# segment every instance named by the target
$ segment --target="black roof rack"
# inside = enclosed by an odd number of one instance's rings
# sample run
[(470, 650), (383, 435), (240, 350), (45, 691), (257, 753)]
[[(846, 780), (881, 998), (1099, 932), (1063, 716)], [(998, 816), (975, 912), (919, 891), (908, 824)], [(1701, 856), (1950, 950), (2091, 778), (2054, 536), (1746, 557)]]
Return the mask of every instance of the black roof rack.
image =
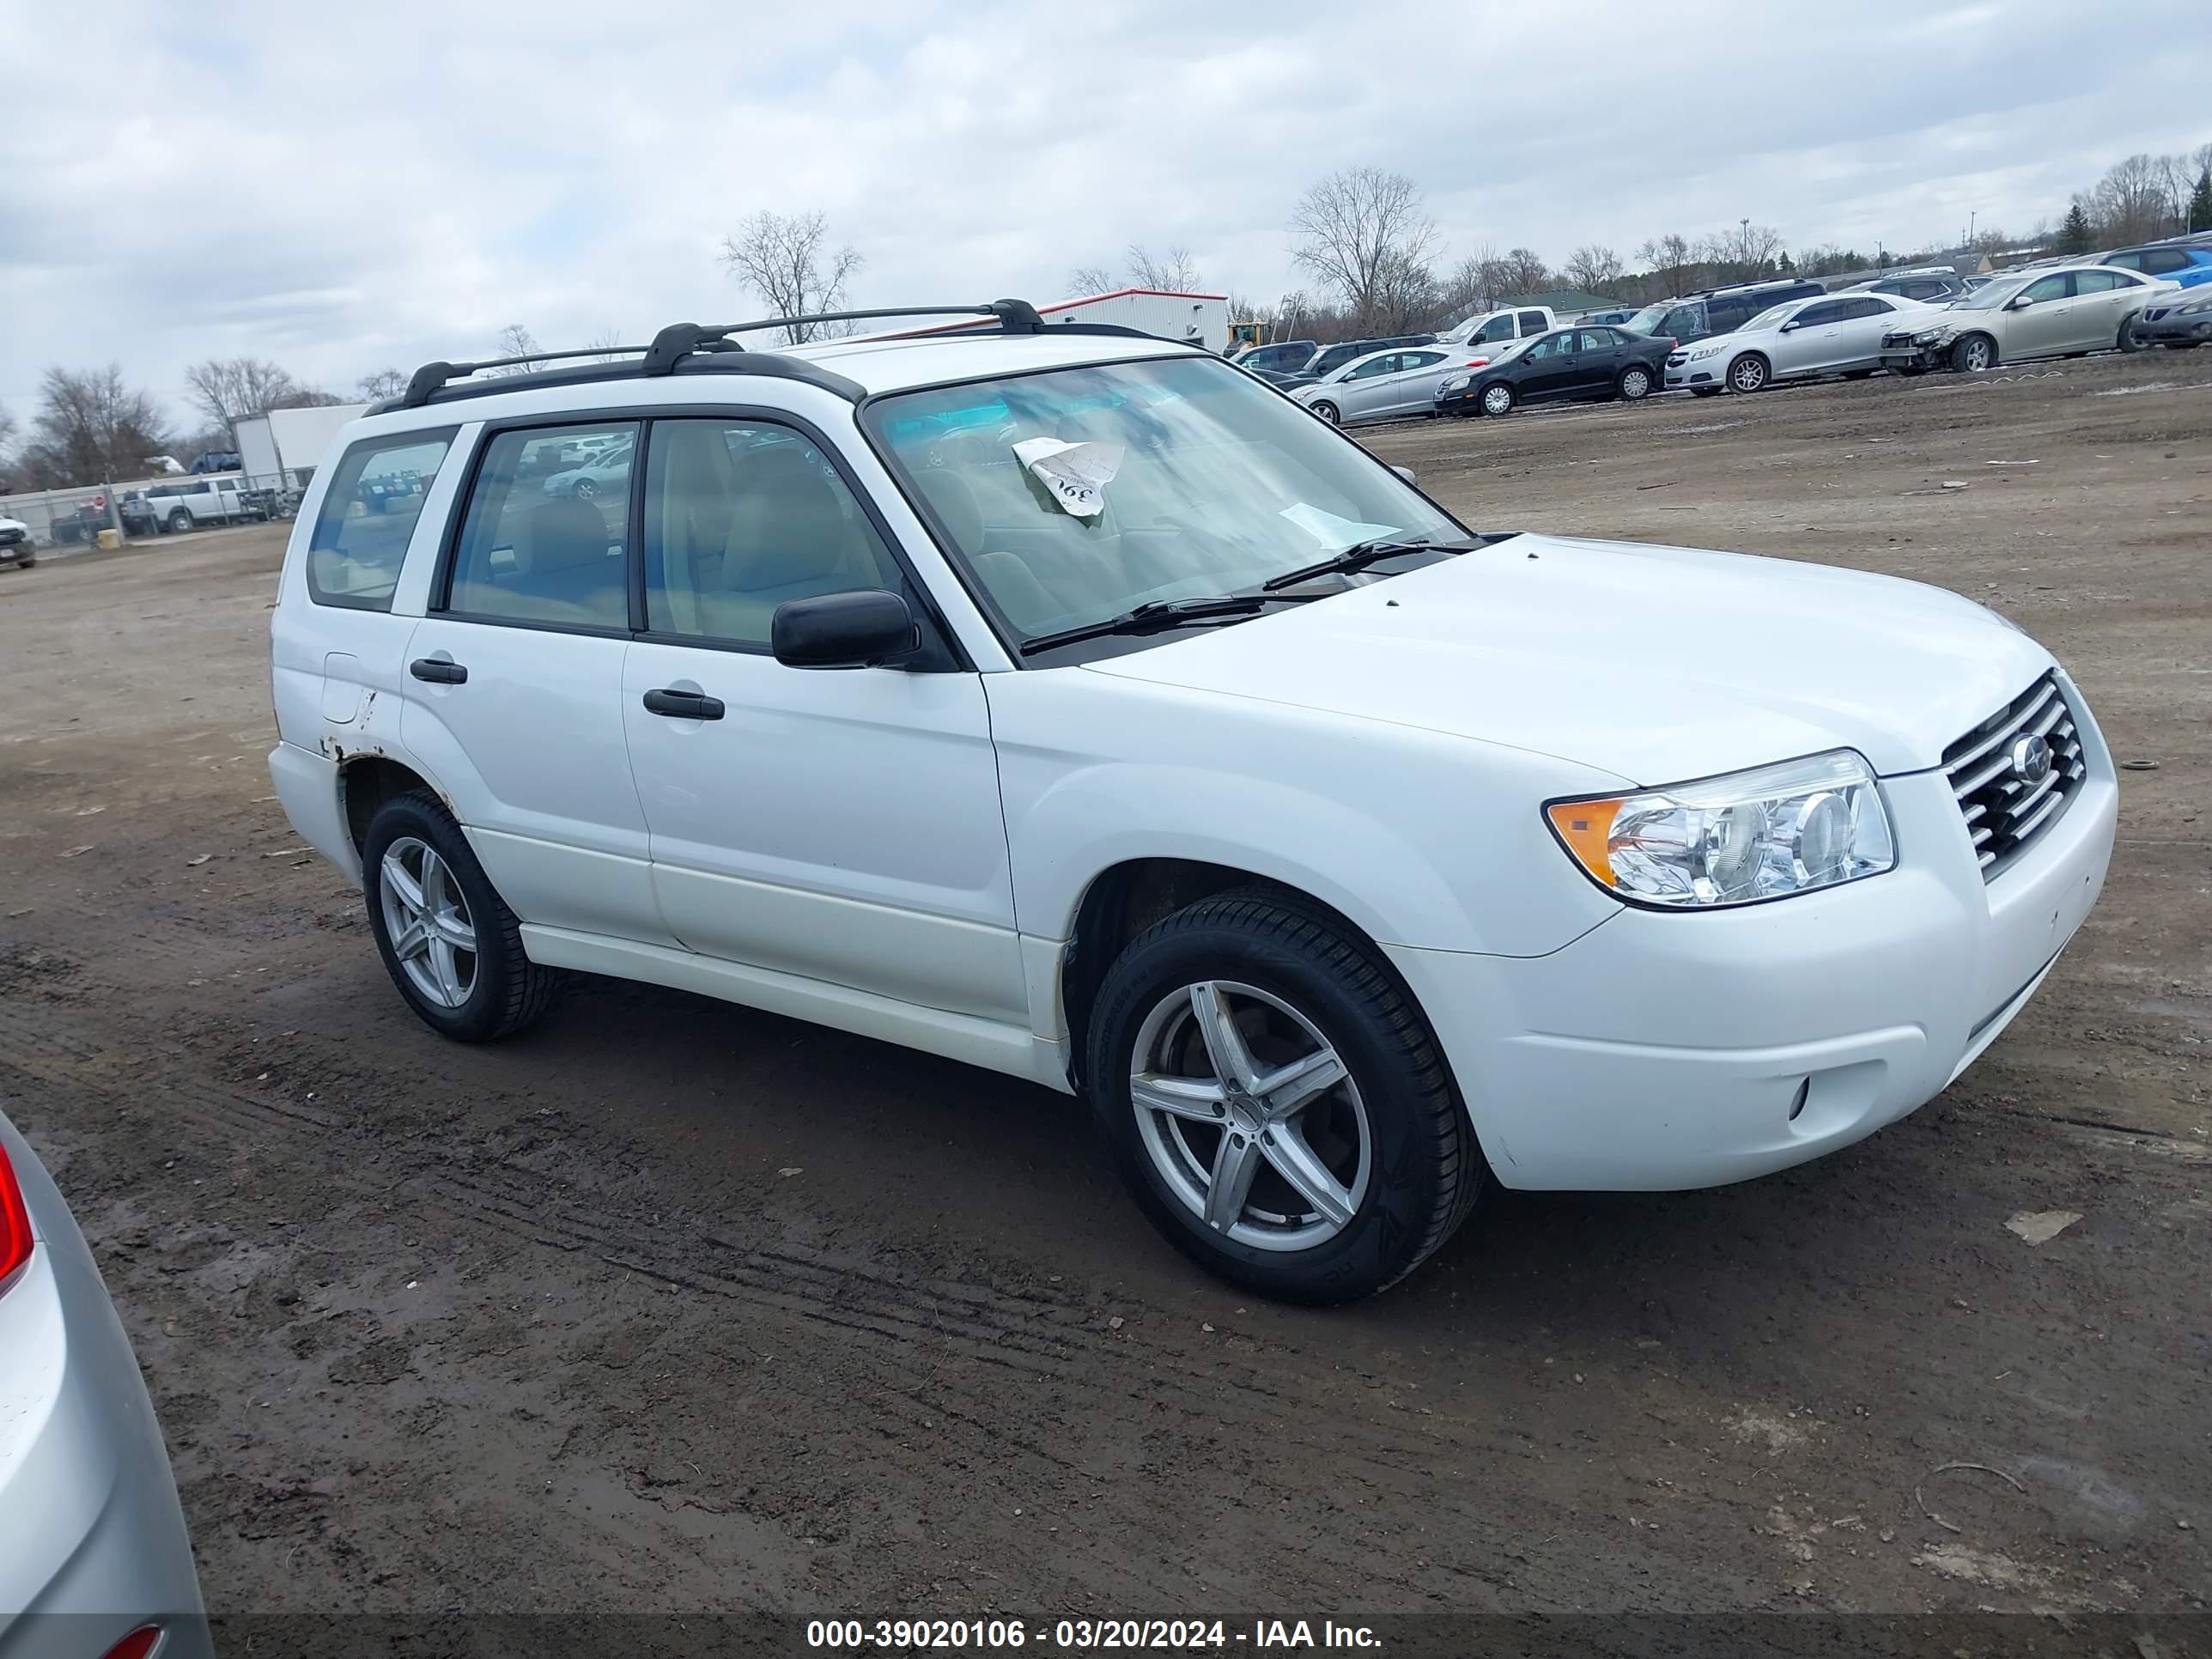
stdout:
[[(465, 363), (435, 362), (417, 368), (402, 396), (379, 404), (373, 412), (519, 389), (503, 379), (482, 382), (467, 378), (489, 370), (586, 358), (603, 360), (582, 369), (570, 368), (532, 378), (532, 386), (558, 385), (616, 378), (656, 377), (684, 371), (762, 374), (802, 380), (857, 402), (865, 391), (855, 383), (811, 362), (772, 353), (749, 352), (730, 336), (765, 329), (818, 324), (939, 316), (996, 319), (1003, 333), (1041, 333), (1048, 325), (1032, 304), (1020, 299), (1003, 299), (981, 305), (890, 307), (770, 317), (726, 325), (672, 324), (659, 331), (649, 345), (604, 347), (530, 354)], [(1072, 331), (1143, 335), (1141, 331), (1106, 325), (1061, 325)], [(606, 362), (615, 356), (637, 361)]]

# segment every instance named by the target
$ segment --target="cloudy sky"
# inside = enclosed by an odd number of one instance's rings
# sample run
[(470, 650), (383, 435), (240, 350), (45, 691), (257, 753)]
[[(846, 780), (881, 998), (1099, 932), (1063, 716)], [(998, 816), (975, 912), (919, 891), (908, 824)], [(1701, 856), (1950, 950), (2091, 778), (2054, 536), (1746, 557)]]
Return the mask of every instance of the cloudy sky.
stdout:
[(1127, 242), (1189, 246), (1210, 286), (1269, 296), (1296, 284), (1285, 224), (1303, 187), (1338, 167), (1372, 163), (1418, 182), (1451, 255), (1523, 243), (1557, 262), (1587, 240), (1629, 252), (1655, 233), (1705, 234), (1751, 216), (1790, 241), (1905, 247), (1953, 237), (1969, 218), (2025, 229), (2129, 152), (2182, 150), (2212, 138), (2212, 14), (2200, 0), (1778, 4), (1775, 0), (1539, 0), (1525, 4), (1110, 0), (566, 3), (0, 0), (0, 61), (9, 90), (0, 131), (0, 404), (27, 419), (43, 365), (116, 362), (183, 415), (180, 370), (197, 358), (252, 352), (337, 391), (374, 368), (491, 353), (501, 325), (522, 321), (549, 347), (750, 311), (716, 259), (721, 238), (750, 211), (820, 210), (866, 259), (854, 303), (1059, 297), (1074, 265), (1115, 263)]

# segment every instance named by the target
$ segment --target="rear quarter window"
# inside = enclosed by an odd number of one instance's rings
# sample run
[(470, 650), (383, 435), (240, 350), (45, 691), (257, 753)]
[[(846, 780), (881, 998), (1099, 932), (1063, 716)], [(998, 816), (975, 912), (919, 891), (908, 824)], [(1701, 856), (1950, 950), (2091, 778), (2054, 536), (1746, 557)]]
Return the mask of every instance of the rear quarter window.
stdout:
[(364, 439), (349, 447), (337, 463), (311, 534), (305, 569), (312, 599), (318, 604), (388, 611), (427, 493), (451, 447), (455, 428)]

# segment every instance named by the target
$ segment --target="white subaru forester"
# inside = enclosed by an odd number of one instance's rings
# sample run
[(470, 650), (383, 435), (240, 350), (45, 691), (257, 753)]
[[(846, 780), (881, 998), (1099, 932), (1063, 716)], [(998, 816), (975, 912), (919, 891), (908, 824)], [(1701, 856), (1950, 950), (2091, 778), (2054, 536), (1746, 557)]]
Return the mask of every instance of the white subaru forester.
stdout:
[[(951, 328), (755, 353), (720, 329), (675, 325), (629, 357), (502, 378), (441, 363), (344, 432), (302, 503), (273, 619), (276, 787), (294, 825), (363, 888), (378, 946), (400, 993), (428, 1025), (462, 1041), (505, 1036), (540, 1013), (565, 969), (677, 987), (972, 1062), (1088, 1098), (1135, 1195), (1170, 1239), (1211, 1268), (1267, 1294), (1334, 1302), (1390, 1285), (1449, 1237), (1482, 1188), (1678, 1189), (1757, 1176), (1854, 1141), (1927, 1102), (1984, 1050), (2034, 992), (2098, 896), (2115, 832), (2113, 763), (2079, 692), (2046, 651), (1991, 611), (1948, 592), (1872, 574), (1725, 554), (1468, 531), (1399, 474), (1258, 380), (1200, 350), (1103, 325), (1044, 325), (1028, 305), (1002, 301)], [(623, 453), (590, 499), (545, 482)]]

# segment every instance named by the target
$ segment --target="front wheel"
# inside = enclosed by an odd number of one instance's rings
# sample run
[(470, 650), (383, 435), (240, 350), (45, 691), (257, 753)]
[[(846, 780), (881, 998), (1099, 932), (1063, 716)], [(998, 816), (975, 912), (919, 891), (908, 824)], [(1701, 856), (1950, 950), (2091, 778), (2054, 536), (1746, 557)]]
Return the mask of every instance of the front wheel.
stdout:
[(1336, 405), (1326, 400), (1317, 400), (1310, 407), (1318, 418), (1333, 426), (1340, 423), (1340, 412)]
[(1090, 1024), (1087, 1089), (1123, 1176), (1139, 1203), (1173, 1244), (1212, 1272), (1263, 1295), (1307, 1304), (1338, 1304), (1374, 1293), (1402, 1278), (1446, 1240), (1470, 1212), (1487, 1170), (1433, 1037), (1413, 1000), (1364, 944), (1292, 897), (1255, 887), (1202, 901), (1163, 921), (1132, 942), (1109, 971)]
[(1755, 354), (1747, 353), (1734, 361), (1728, 372), (1727, 382), (1732, 392), (1747, 395), (1758, 392), (1767, 385), (1770, 374), (1769, 366), (1764, 358)]
[(1632, 365), (1620, 373), (1617, 385), (1618, 396), (1625, 401), (1639, 401), (1649, 396), (1652, 389), (1652, 378), (1650, 371), (1639, 366)]
[(1987, 336), (1977, 334), (1969, 336), (1955, 343), (1951, 350), (1951, 363), (1954, 369), (1961, 372), (1978, 373), (1985, 371), (1996, 366), (1998, 358), (1995, 343)]
[(2139, 316), (2132, 314), (2123, 321), (2117, 337), (2117, 349), (2124, 353), (2135, 353), (2146, 349), (2152, 343), (2140, 332)]
[(1870, 378), (1875, 371), (1870, 368), (1844, 372), (1840, 378), (1846, 381), (1859, 381)]
[(1515, 394), (1511, 386), (1504, 383), (1494, 383), (1484, 389), (1480, 398), (1480, 405), (1483, 415), (1490, 416), (1502, 416), (1510, 412), (1515, 404)]
[(550, 1004), (560, 976), (529, 960), (522, 946), (519, 921), (495, 891), (456, 822), (434, 794), (419, 790), (388, 800), (371, 819), (362, 854), (365, 898), (378, 949), (395, 984), (418, 1017), (442, 1035), (464, 1042), (485, 1042), (509, 1036), (535, 1020)]

